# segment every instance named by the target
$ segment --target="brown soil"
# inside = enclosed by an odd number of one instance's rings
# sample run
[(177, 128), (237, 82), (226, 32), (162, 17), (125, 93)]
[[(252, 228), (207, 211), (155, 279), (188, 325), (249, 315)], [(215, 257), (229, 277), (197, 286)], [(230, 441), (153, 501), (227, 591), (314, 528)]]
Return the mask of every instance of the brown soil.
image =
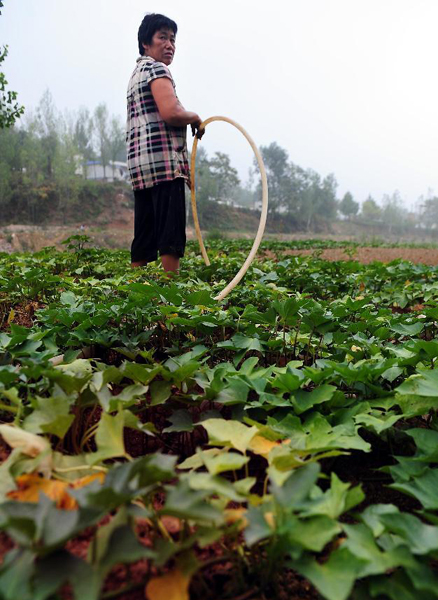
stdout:
[[(371, 247), (360, 247), (355, 249), (352, 253), (347, 253), (344, 249), (338, 248), (323, 249), (321, 252), (313, 250), (285, 250), (281, 252), (281, 256), (295, 256), (316, 255), (325, 260), (335, 261), (342, 260), (356, 260), (361, 263), (368, 264), (376, 261), (385, 262), (390, 262), (399, 259), (407, 260), (413, 263), (419, 263), (433, 266), (438, 264), (438, 249), (422, 248), (393, 248)], [(272, 259), (277, 258), (276, 254), (267, 249), (262, 256)]]

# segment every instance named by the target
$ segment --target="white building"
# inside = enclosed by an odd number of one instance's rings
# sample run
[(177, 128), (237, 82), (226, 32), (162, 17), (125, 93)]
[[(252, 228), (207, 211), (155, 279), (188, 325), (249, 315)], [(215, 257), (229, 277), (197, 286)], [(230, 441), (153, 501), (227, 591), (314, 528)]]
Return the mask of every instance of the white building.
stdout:
[(119, 161), (110, 161), (104, 168), (99, 160), (95, 161), (88, 161), (84, 164), (78, 166), (75, 172), (78, 175), (85, 177), (90, 180), (95, 180), (111, 182), (118, 181), (130, 181), (127, 163)]

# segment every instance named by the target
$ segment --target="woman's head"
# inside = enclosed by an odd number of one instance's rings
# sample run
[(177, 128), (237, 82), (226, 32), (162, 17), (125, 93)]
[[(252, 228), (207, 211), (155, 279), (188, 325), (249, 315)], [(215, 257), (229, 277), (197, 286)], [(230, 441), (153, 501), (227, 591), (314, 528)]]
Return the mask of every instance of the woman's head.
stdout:
[(140, 55), (148, 54), (147, 53), (145, 46), (149, 47), (153, 46), (154, 40), (153, 41), (154, 36), (157, 32), (164, 31), (168, 32), (169, 34), (173, 34), (173, 41), (177, 33), (177, 25), (174, 21), (163, 15), (152, 13), (145, 16), (140, 26), (138, 33), (138, 37), (139, 51)]

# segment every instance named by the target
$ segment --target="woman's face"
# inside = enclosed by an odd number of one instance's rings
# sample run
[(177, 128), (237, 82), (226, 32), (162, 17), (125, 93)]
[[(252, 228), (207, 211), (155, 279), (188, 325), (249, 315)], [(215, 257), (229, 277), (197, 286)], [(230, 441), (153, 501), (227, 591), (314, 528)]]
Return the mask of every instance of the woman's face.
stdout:
[(145, 54), (153, 58), (158, 62), (162, 62), (167, 65), (170, 65), (173, 59), (175, 51), (175, 33), (170, 29), (161, 29), (154, 34), (150, 45), (142, 44), (145, 50)]

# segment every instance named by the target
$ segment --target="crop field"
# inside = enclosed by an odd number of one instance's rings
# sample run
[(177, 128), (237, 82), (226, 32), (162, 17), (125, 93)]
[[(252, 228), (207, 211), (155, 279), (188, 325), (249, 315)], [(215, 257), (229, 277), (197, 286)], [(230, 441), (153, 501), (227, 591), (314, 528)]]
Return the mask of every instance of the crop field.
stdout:
[[(34, 254), (0, 255), (0, 598), (7, 600), (297, 600), (419, 600), (438, 600), (438, 368), (438, 267), (402, 260), (380, 263), (378, 246), (367, 265), (355, 260), (362, 248), (352, 244), (316, 242), (266, 242), (241, 284), (220, 304), (214, 298), (237, 272), (251, 247), (248, 241), (213, 240), (207, 244), (212, 264), (206, 268), (192, 243), (177, 278), (167, 277), (157, 265), (131, 271), (128, 252), (88, 248), (86, 236), (73, 236), (62, 253), (50, 247)], [(324, 260), (326, 249), (343, 253), (344, 260)], [(311, 251), (301, 256), (290, 255), (291, 250)]]

